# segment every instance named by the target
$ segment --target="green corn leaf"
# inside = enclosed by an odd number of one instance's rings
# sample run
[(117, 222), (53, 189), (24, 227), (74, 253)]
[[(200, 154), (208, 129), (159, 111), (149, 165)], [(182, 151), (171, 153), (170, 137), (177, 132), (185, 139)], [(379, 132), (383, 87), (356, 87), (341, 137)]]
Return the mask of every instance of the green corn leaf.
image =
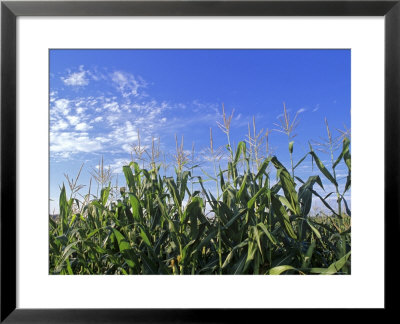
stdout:
[(180, 200), (183, 201), (187, 189), (187, 185), (188, 179), (190, 175), (190, 171), (185, 171), (182, 173), (182, 177), (180, 185)]
[(191, 255), (194, 255), (195, 252), (200, 252), (204, 245), (205, 247), (210, 241), (212, 239), (215, 237), (218, 231), (219, 230), (215, 229), (208, 234), (206, 238), (203, 239), (192, 253)]
[(186, 258), (189, 253), (190, 255), (190, 250), (193, 246), (196, 241), (197, 240), (191, 240), (182, 250), (181, 259), (182, 257), (181, 263), (185, 266), (188, 262), (187, 258)]
[(257, 244), (258, 247), (261, 254), (262, 256), (263, 254), (263, 253), (260, 240), (260, 236), (258, 231), (257, 226), (252, 226), (254, 236), (256, 240)]
[(123, 166), (123, 172), (125, 176), (126, 182), (128, 186), (130, 192), (134, 193), (136, 191), (135, 188), (135, 179), (132, 172), (131, 168), (128, 166)]
[[(343, 158), (347, 166), (349, 171), (351, 171), (351, 156), (350, 151), (348, 148), (343, 154)], [(346, 140), (347, 141), (349, 142), (349, 141), (346, 137), (344, 140), (344, 144)]]
[(322, 269), (318, 272), (322, 275), (331, 275), (336, 273), (342, 269), (345, 265), (349, 258), (351, 254), (351, 251), (350, 251), (340, 259), (337, 261), (331, 264), (328, 268), (324, 269)]
[(304, 257), (302, 265), (302, 268), (307, 268), (309, 265), (311, 261), (313, 253), (315, 249), (316, 245), (316, 241), (314, 239), (310, 245), (307, 250), (306, 255)]
[(225, 182), (223, 174), (223, 172), (219, 166), (220, 184), (222, 189), (224, 190), (225, 188)]
[(288, 235), (293, 239), (297, 239), (297, 236), (292, 226), (288, 215), (284, 207), (279, 200), (274, 196), (272, 196), (272, 208), (273, 210), (275, 215), (277, 215), (280, 222), (283, 227)]
[(317, 228), (314, 227), (308, 219), (306, 219), (306, 221), (309, 226), (314, 233), (317, 237), (317, 238), (321, 240), (322, 238), (321, 234), (320, 233), (317, 229)]
[(158, 269), (156, 263), (151, 260), (146, 254), (142, 253), (141, 252), (140, 256), (144, 269), (145, 273), (150, 274), (156, 274), (158, 273)]
[(308, 155), (310, 153), (307, 153), (304, 157), (300, 159), (298, 163), (294, 166), (294, 169), (296, 169), (305, 159)]
[(268, 273), (270, 275), (280, 275), (284, 272), (290, 270), (300, 271), (298, 269), (292, 266), (288, 265), (282, 265), (270, 269)]
[(296, 214), (296, 212), (292, 206), (286, 198), (287, 197), (282, 196), (278, 196), (279, 199), (283, 205), (284, 205), (295, 214)]
[(121, 232), (113, 228), (112, 231), (117, 240), (119, 249), (126, 263), (129, 267), (134, 268), (139, 264), (139, 260), (138, 260), (129, 243)]
[(235, 251), (247, 245), (248, 243), (248, 239), (246, 239), (246, 240), (235, 246), (228, 255), (225, 260), (222, 266), (223, 269), (226, 268), (231, 261), (233, 257)]
[(73, 273), (68, 257), (66, 260), (68, 274), (70, 275), (74, 275), (74, 273)]
[(315, 153), (316, 152), (311, 151), (310, 153), (315, 161), (316, 164), (319, 169), (330, 182), (336, 186), (338, 186), (337, 182), (319, 158)]
[(299, 189), (299, 199), (302, 205), (302, 214), (306, 217), (309, 213), (311, 208), (312, 202), (312, 192), (314, 184), (317, 183), (324, 191), (324, 188), (321, 180), (319, 176), (310, 176), (306, 183), (303, 184)]
[(316, 191), (312, 190), (311, 191), (312, 193), (319, 198), (324, 205), (335, 215), (340, 217), (340, 215), (338, 215), (332, 207), (328, 204), (324, 198), (319, 195)]
[(248, 174), (246, 173), (244, 177), (243, 178), (241, 186), (239, 190), (236, 195), (237, 200), (242, 200), (245, 189), (246, 189), (247, 181)]
[(342, 151), (341, 152), (337, 159), (334, 163), (332, 167), (334, 170), (336, 167), (344, 156), (348, 156), (347, 155), (349, 151), (349, 149), (350, 141), (346, 138), (344, 138), (343, 141)]
[(123, 235), (122, 233), (121, 233), (117, 230), (113, 228), (112, 230), (117, 240), (118, 244), (118, 245), (120, 252), (122, 252), (131, 248), (129, 243)]
[(59, 198), (60, 219), (62, 225), (61, 227), (62, 231), (61, 234), (66, 232), (68, 229), (68, 220), (67, 220), (69, 213), (69, 205), (67, 200), (65, 187), (63, 183)]
[(110, 191), (110, 187), (108, 185), (107, 187), (102, 189), (101, 192), (101, 201), (103, 206), (105, 206), (108, 200), (109, 195)]
[(246, 210), (247, 209), (242, 209), (238, 211), (236, 215), (235, 215), (227, 222), (223, 228), (223, 229), (227, 229), (238, 219), (244, 214), (245, 214)]
[(172, 179), (174, 178), (166, 178), (167, 184), (170, 191), (177, 206), (181, 207), (182, 205), (182, 201), (180, 196), (178, 192), (178, 189), (174, 180)]
[(280, 163), (276, 157), (273, 157), (271, 160), (277, 170), (279, 174), (280, 182), (286, 198), (290, 204), (292, 208), (291, 209), (295, 211), (295, 214), (299, 216), (301, 213), (300, 206), (298, 200), (297, 192), (296, 192), (293, 180), (289, 173), (284, 166)]
[(351, 175), (349, 171), (349, 174), (348, 174), (346, 182), (345, 187), (343, 194), (348, 191), (348, 190), (351, 186)]
[(139, 224), (138, 225), (140, 229), (140, 235), (143, 240), (143, 241), (148, 247), (152, 248), (152, 244), (150, 240), (149, 235), (143, 225)]
[(265, 225), (266, 224), (260, 223), (256, 225), (259, 226), (264, 232), (267, 236), (269, 240), (270, 240), (272, 244), (277, 245), (277, 241), (273, 234), (271, 234)]
[(246, 148), (246, 143), (242, 141), (240, 143), (239, 141), (237, 148), (233, 164), (236, 165), (238, 163), (240, 156), (241, 153), (243, 153), (243, 157), (245, 158)]
[(247, 257), (242, 271), (243, 274), (246, 273), (249, 267), (253, 260), (254, 260), (257, 249), (257, 245), (250, 241), (248, 245)]
[(263, 194), (264, 192), (268, 190), (269, 189), (265, 186), (260, 189), (259, 190), (248, 202), (247, 204), (247, 208), (250, 209), (252, 208), (257, 198)]
[(190, 230), (191, 236), (193, 239), (197, 237), (198, 233), (198, 220), (202, 220), (203, 208), (203, 200), (199, 197), (193, 197), (188, 205), (187, 205), (183, 214), (182, 224), (185, 224), (189, 219), (190, 221)]
[[(66, 262), (66, 261), (70, 256), (72, 254), (75, 252), (76, 252), (76, 250), (71, 248), (69, 248), (65, 250), (62, 256), (62, 258), (61, 260), (56, 267), (54, 271), (57, 273), (61, 271), (64, 267), (64, 265)], [(73, 245), (76, 245), (77, 242), (73, 242), (76, 243)]]
[(132, 214), (133, 218), (136, 222), (141, 222), (141, 212), (140, 203), (138, 199), (135, 195), (131, 194), (129, 194), (129, 199), (131, 206), (132, 210)]
[(172, 220), (169, 215), (169, 214), (166, 209), (166, 207), (162, 201), (161, 200), (159, 196), (156, 196), (156, 199), (158, 203), (158, 205), (161, 211), (161, 213), (163, 217), (170, 225), (174, 232), (174, 233), (178, 233), (179, 231), (177, 226)]
[(270, 161), (270, 158), (269, 158), (265, 160), (264, 161), (258, 171), (257, 176), (256, 174), (255, 180), (261, 179), (264, 174), (265, 173)]
[(138, 176), (140, 175), (141, 171), (138, 163), (133, 161), (134, 162), (132, 162), (128, 165), (133, 165), (135, 172), (135, 176), (139, 177)]
[(348, 206), (346, 199), (345, 200), (344, 196), (342, 196), (342, 199), (345, 205), (345, 207), (347, 215), (351, 216), (351, 211)]
[(69, 224), (69, 226), (70, 228), (76, 219), (78, 217), (76, 216), (81, 214), (74, 214), (73, 215)]
[(232, 268), (232, 272), (234, 275), (241, 274), (242, 274), (243, 269), (246, 262), (247, 254), (248, 253), (242, 253), (242, 254), (239, 259)]

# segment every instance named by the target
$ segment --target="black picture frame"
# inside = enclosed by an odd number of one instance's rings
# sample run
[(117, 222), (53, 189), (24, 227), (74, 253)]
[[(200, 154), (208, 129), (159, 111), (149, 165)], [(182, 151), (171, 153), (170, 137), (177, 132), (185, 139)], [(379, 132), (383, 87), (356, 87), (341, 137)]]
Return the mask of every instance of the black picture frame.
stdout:
[(18, 16), (384, 16), (385, 22), (385, 202), (383, 210), (385, 214), (385, 310), (393, 309), (395, 300), (391, 298), (398, 282), (396, 271), (391, 268), (392, 261), (398, 256), (397, 245), (395, 238), (399, 238), (400, 184), (399, 160), (400, 152), (399, 130), (400, 119), (400, 0), (362, 1), (348, 1), (318, 0), (310, 1), (263, 0), (259, 1), (95, 1), (1, 1), (1, 176), (1, 187), (0, 206), (1, 217), (0, 264), (1, 306), (0, 319), (1, 323), (74, 323), (181, 322), (185, 323), (204, 322), (228, 322), (237, 319), (238, 312), (251, 312), (251, 319), (267, 310), (221, 309), (207, 310), (181, 309), (16, 309), (17, 294), (16, 289), (16, 162), (16, 128), (16, 20)]

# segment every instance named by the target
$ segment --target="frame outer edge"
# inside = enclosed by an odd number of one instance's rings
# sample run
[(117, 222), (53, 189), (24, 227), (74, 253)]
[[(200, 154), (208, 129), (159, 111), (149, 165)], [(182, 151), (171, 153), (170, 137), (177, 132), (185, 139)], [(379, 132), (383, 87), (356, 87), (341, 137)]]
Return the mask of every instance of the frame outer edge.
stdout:
[(385, 221), (385, 309), (389, 308), (393, 309), (398, 306), (393, 299), (396, 287), (393, 283), (399, 281), (396, 272), (389, 268), (394, 265), (389, 263), (389, 257), (393, 255), (398, 255), (397, 244), (394, 247), (392, 239), (400, 236), (400, 187), (399, 189), (400, 181), (400, 1), (388, 12), (385, 18), (385, 121), (385, 153), (384, 157), (385, 161), (385, 173), (384, 177), (385, 189), (384, 207)]
[(1, 215), (0, 226), (1, 235), (0, 244), (0, 252), (1, 256), (0, 265), (0, 279), (1, 291), (0, 298), (1, 308), (0, 320), (2, 321), (11, 313), (16, 309), (16, 201), (16, 16), (3, 2), (1, 5), (1, 111), (0, 115), (1, 125), (1, 151), (0, 155), (1, 159), (1, 178), (0, 211)]
[(56, 1), (5, 1), (7, 5), (17, 16), (111, 16), (110, 12), (114, 16), (384, 16), (398, 0), (279, 0), (237, 0), (233, 1), (225, 0), (161, 0), (101, 1)]
[[(16, 67), (16, 18), (19, 14), (17, 8), (7, 7), (11, 2), (5, 3), (1, 2), (1, 102), (0, 121), (1, 145), (0, 156), (1, 160), (0, 185), (0, 255), (0, 283), (1, 287), (0, 300), (0, 323), (8, 317), (7, 322), (24, 322), (37, 319), (45, 320), (46, 315), (29, 317), (38, 311), (16, 309), (16, 232), (7, 229), (16, 229), (15, 207), (16, 203)], [(400, 220), (399, 216), (400, 206), (400, 190), (397, 186), (400, 182), (400, 110), (400, 2), (399, 2), (385, 15), (385, 277), (385, 281), (390, 283), (389, 276), (395, 280), (394, 273), (390, 274), (387, 265), (388, 248), (393, 253), (397, 253), (394, 246), (389, 245), (389, 230), (395, 233), (391, 233), (399, 236)], [(394, 306), (388, 302), (388, 288), (385, 292), (385, 307)], [(75, 310), (57, 310), (61, 313)], [(396, 286), (388, 285), (389, 289), (394, 290)], [(50, 310), (41, 310), (49, 315)], [(4, 263), (4, 259), (8, 261), (7, 268)], [(390, 219), (391, 227), (388, 220), (391, 215), (394, 219)], [(7, 200), (7, 205), (2, 204)]]

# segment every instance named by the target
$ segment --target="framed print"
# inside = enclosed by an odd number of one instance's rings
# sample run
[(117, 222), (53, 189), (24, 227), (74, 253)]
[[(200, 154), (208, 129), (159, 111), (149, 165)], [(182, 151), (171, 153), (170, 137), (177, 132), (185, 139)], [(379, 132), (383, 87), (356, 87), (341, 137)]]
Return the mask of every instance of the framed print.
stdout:
[(241, 312), (307, 308), (363, 308), (390, 309), (393, 302), (389, 296), (396, 280), (389, 266), (398, 233), (399, 77), (400, 4), (396, 1), (265, 1), (45, 1), (2, 1), (1, 14), (1, 321), (12, 323), (36, 321), (64, 322), (201, 321), (223, 322)]

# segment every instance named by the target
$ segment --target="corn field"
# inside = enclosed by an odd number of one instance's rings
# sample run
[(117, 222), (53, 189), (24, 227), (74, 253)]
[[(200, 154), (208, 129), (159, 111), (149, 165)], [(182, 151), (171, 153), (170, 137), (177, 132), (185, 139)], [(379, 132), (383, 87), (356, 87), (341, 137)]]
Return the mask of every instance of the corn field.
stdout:
[[(287, 169), (275, 155), (263, 156), (259, 155), (257, 131), (251, 134), (249, 126), (249, 139), (232, 146), (229, 136), (229, 117), (224, 114), (224, 122), (219, 125), (227, 136), (228, 142), (225, 148), (229, 157), (226, 167), (222, 168), (214, 158), (214, 175), (199, 175), (198, 167), (185, 168), (185, 156), (177, 141), (176, 165), (172, 177), (161, 173), (161, 165), (153, 160), (146, 169), (137, 159), (122, 167), (127, 186), (118, 188), (118, 199), (111, 199), (112, 184), (104, 185), (96, 198), (89, 193), (82, 201), (72, 194), (68, 198), (66, 188), (62, 184), (59, 200), (59, 215), (57, 219), (49, 218), (49, 273), (66, 275), (91, 274), (197, 274), (265, 274), (269, 275), (292, 274), (308, 275), (315, 274), (351, 274), (351, 212), (344, 197), (351, 185), (351, 168), (350, 141), (347, 136), (341, 137), (339, 152), (332, 160), (330, 170), (326, 167), (311, 144), (308, 153), (295, 164), (292, 157), (293, 145), (290, 135), (295, 124), (284, 118), (280, 130), (287, 135), (291, 165)], [(305, 179), (296, 176), (296, 167), (311, 160), (320, 173)], [(340, 192), (335, 169), (341, 161), (347, 166), (348, 174), (344, 190)], [(313, 199), (320, 201), (330, 212), (330, 216), (311, 217), (310, 212)], [(336, 192), (327, 193), (322, 196), (319, 189), (324, 190), (322, 178), (336, 187)], [(215, 189), (206, 188), (205, 183), (215, 183)], [(332, 206), (330, 196), (336, 197), (336, 205)], [(210, 151), (214, 152), (211, 133)]]

